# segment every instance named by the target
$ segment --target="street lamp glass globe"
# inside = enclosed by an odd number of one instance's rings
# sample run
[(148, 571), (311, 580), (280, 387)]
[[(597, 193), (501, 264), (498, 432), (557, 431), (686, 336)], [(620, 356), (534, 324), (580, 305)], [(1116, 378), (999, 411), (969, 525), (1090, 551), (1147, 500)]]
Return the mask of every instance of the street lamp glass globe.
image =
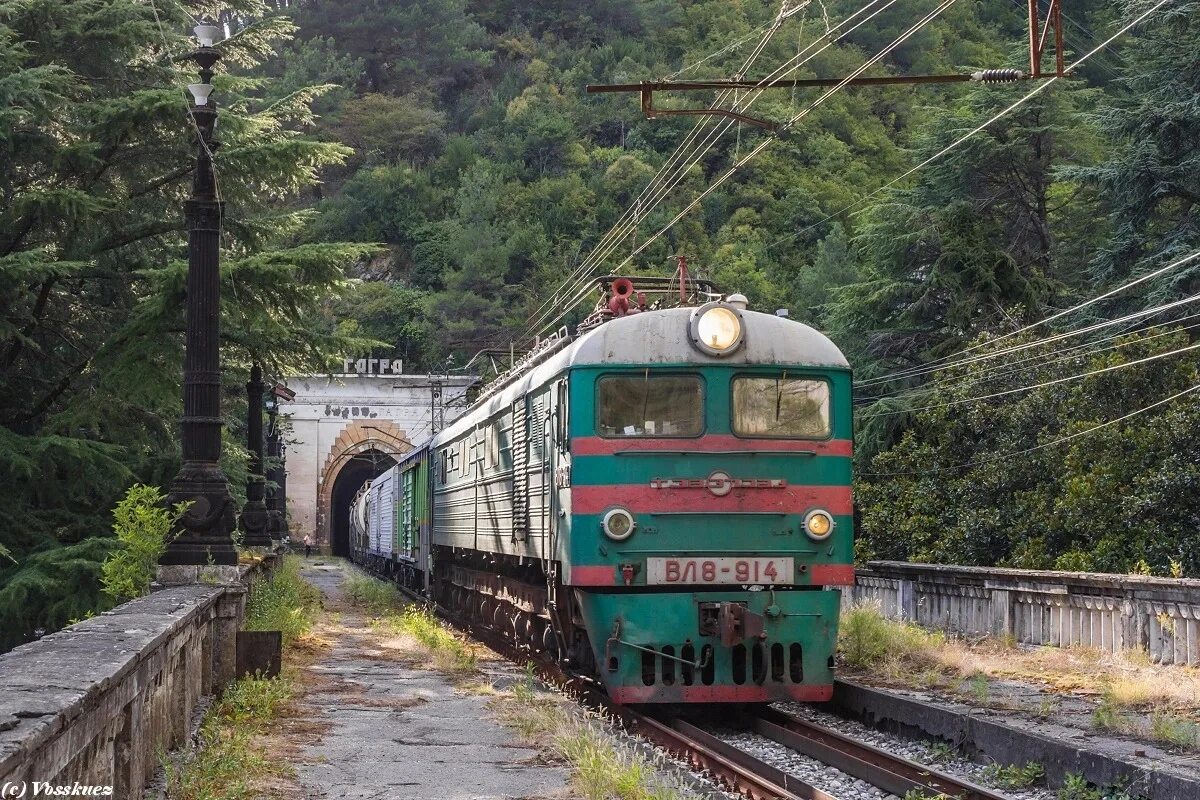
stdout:
[(206, 106), (208, 102), (208, 98), (212, 92), (213, 88), (211, 84), (203, 83), (201, 84), (189, 84), (188, 88), (195, 99), (196, 106)]
[(213, 25), (201, 24), (194, 27), (194, 32), (199, 42), (201, 47), (213, 47), (216, 40), (221, 32), (221, 28)]

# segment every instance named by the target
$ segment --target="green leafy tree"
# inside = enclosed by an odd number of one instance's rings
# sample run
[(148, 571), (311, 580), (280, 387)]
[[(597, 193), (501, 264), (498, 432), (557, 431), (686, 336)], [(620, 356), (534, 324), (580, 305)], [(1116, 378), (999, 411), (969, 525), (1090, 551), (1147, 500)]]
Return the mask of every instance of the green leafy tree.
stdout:
[[(1198, 362), (1190, 352), (1127, 367), (1121, 365), (1186, 346), (1186, 332), (1153, 329), (1069, 354), (1046, 344), (1020, 352), (1023, 368), (996, 358), (940, 372), (928, 390), (903, 399), (908, 406), (918, 408), (899, 443), (872, 459), (861, 472), (855, 495), (861, 511), (863, 556), (929, 562), (1126, 572), (1139, 559), (1146, 559), (1158, 574), (1167, 574), (1172, 560), (1180, 561), (1189, 575), (1200, 570), (1196, 541), (1200, 504), (1190, 489), (1200, 477), (1196, 435), (1200, 430), (1200, 410), (1192, 393), (1164, 405), (1163, 400), (1200, 384)], [(974, 399), (1104, 369), (1110, 371), (983, 400)], [(882, 412), (872, 407), (863, 416)]]
[[(1117, 92), (1106, 95), (1095, 118), (1106, 139), (1105, 158), (1097, 165), (1070, 170), (1067, 174), (1096, 190), (1099, 211), (1107, 216), (1113, 238), (1099, 250), (1089, 276), (1103, 286), (1200, 249), (1200, 106), (1195, 102), (1200, 89), (1200, 51), (1195, 44), (1200, 32), (1200, 5), (1192, 1), (1167, 5), (1161, 12), (1147, 19), (1122, 53)], [(1154, 284), (1142, 294), (1148, 302), (1162, 302), (1195, 291), (1200, 275), (1200, 266), (1193, 264)], [(1148, 3), (1137, 2), (1122, 6), (1124, 17), (1131, 19), (1145, 11)]]

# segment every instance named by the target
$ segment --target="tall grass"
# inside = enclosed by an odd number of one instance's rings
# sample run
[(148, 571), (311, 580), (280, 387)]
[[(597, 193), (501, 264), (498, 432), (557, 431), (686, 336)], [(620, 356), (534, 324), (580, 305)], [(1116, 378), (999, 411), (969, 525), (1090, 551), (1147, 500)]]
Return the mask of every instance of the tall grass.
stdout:
[(235, 682), (207, 713), (199, 731), (200, 746), (191, 757), (178, 764), (165, 762), (168, 800), (253, 800), (262, 796), (259, 784), (265, 779), (291, 774), (291, 768), (279, 759), (271, 757), (251, 739), (266, 732), (295, 691), (292, 682), (287, 678), (264, 679), (247, 677)]
[(347, 594), (352, 603), (373, 613), (380, 614), (396, 610), (403, 605), (403, 598), (397, 587), (393, 584), (385, 582), (361, 574), (351, 574), (343, 585)]
[(377, 616), (373, 623), (376, 628), (411, 639), (429, 655), (435, 668), (443, 672), (460, 677), (476, 673), (478, 667), (476, 654), (462, 637), (445, 626), (424, 608), (405, 602), (396, 585), (358, 574), (352, 574), (343, 585), (348, 597), (353, 604)]
[(300, 574), (302, 561), (298, 556), (287, 555), (270, 576), (256, 580), (250, 586), (247, 601), (244, 629), (250, 631), (281, 630), (285, 645), (289, 644), (310, 631), (321, 606), (321, 592), (303, 579)]
[(903, 664), (925, 668), (938, 664), (933, 651), (945, 644), (946, 638), (944, 634), (927, 631), (911, 623), (901, 623), (885, 618), (877, 604), (855, 605), (842, 614), (839, 629), (839, 645), (843, 662), (850, 666), (866, 668)]
[(615, 739), (604, 730), (611, 724), (598, 716), (582, 719), (567, 712), (555, 696), (537, 690), (533, 670), (529, 667), (523, 680), (514, 685), (510, 694), (500, 696), (495, 704), (502, 722), (517, 731), (522, 741), (530, 745), (547, 747), (570, 764), (574, 783), (580, 794), (588, 800), (680, 800), (689, 795), (666, 783), (656, 764), (640, 754), (617, 747)]

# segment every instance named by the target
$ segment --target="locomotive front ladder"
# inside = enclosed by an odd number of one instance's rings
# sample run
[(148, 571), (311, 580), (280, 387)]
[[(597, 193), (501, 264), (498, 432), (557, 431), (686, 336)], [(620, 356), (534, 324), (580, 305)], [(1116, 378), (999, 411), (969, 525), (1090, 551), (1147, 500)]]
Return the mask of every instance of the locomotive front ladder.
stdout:
[(529, 526), (528, 507), (529, 480), (528, 473), (528, 423), (525, 398), (521, 397), (512, 402), (512, 466), (513, 470), (512, 485), (512, 538), (513, 542), (526, 540)]

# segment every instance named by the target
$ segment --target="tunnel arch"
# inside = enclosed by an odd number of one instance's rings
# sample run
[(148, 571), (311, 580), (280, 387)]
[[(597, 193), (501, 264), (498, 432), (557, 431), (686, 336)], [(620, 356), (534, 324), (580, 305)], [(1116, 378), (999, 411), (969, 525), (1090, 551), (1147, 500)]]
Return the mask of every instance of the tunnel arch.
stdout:
[(348, 522), (349, 504), (363, 483), (374, 478), (396, 463), (401, 456), (413, 448), (404, 431), (389, 421), (372, 420), (368, 422), (352, 422), (345, 427), (330, 448), (322, 474), (317, 506), (317, 546), (321, 551), (339, 555), (349, 555), (349, 527)]

